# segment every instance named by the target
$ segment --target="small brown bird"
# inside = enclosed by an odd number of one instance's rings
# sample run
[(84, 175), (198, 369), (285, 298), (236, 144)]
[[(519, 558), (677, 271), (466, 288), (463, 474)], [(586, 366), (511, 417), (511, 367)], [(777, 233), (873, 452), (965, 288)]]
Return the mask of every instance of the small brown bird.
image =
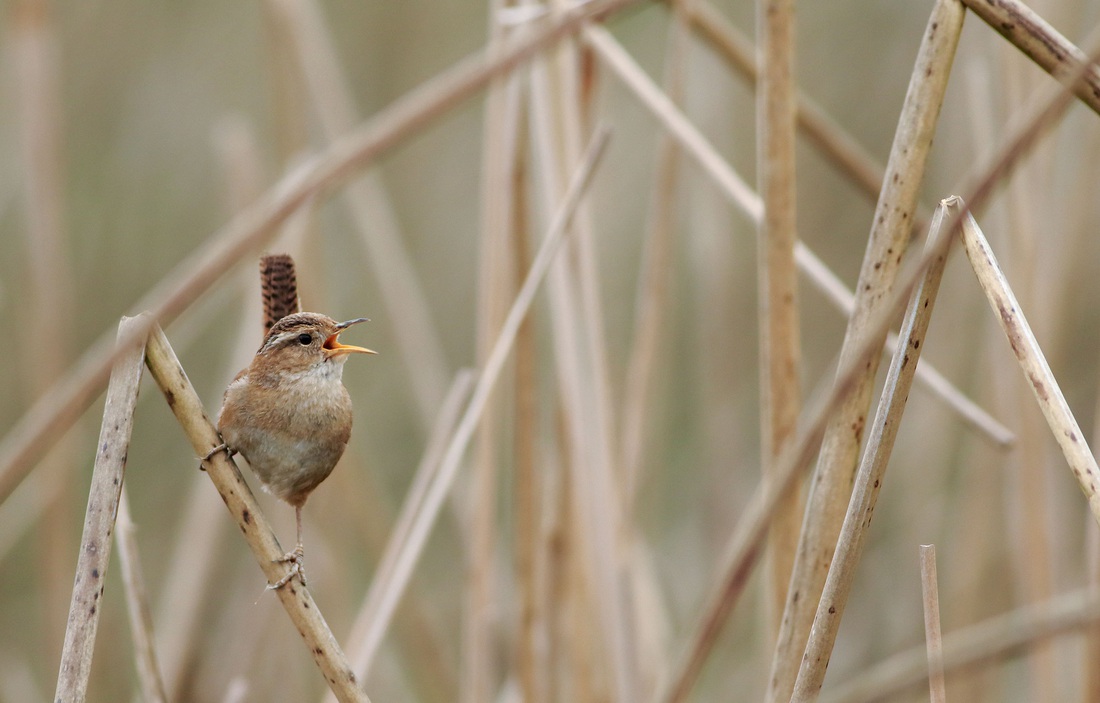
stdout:
[(337, 338), (349, 326), (366, 321), (366, 317), (339, 323), (319, 313), (299, 312), (285, 316), (270, 327), (262, 345), (249, 366), (240, 372), (227, 388), (217, 423), (223, 444), (211, 452), (226, 451), (243, 455), (266, 490), (296, 508), (297, 545), (280, 560), (293, 563), (289, 573), (268, 588), (281, 588), (296, 574), (305, 585), (302, 533), (302, 508), (312, 491), (328, 477), (347, 446), (352, 424), (352, 401), (341, 380), (344, 364), (351, 353), (377, 353), (362, 347), (341, 344)]

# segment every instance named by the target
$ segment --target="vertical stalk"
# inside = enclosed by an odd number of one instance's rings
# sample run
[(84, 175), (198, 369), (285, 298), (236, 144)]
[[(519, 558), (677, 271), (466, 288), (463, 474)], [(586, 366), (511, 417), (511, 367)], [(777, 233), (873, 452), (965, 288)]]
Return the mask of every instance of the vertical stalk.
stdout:
[[(680, 177), (681, 149), (672, 135), (663, 132), (658, 152), (655, 180), (652, 195), (653, 205), (643, 256), (643, 266), (638, 288), (635, 325), (625, 381), (622, 424), (622, 455), (625, 508), (631, 511), (637, 492), (647, 447), (647, 422), (651, 408), (654, 380), (659, 370), (659, 343), (668, 334), (666, 321), (674, 259), (673, 244), (674, 239), (676, 187)], [(668, 39), (664, 81), (665, 92), (675, 105), (683, 100), (687, 53), (690, 37), (686, 21), (683, 0), (674, 1)]]
[[(520, 601), (516, 651), (516, 668), (523, 700), (528, 703), (545, 703), (549, 702), (549, 680), (555, 676), (547, 646), (540, 644), (549, 633), (546, 600), (547, 569), (551, 561), (551, 541), (543, 537), (544, 476), (538, 456), (538, 364), (534, 318), (530, 313), (518, 327), (515, 345), (515, 367), (513, 456), (515, 465), (515, 484), (514, 489), (516, 536), (516, 580)], [(528, 233), (530, 226), (526, 200), (528, 191), (527, 154), (525, 148), (517, 147), (511, 174), (511, 188), (513, 215), (511, 234), (516, 288), (522, 283), (518, 275), (530, 267)], [(517, 145), (524, 143), (524, 120), (520, 118)]]
[[(612, 701), (636, 701), (635, 687), (636, 653), (632, 634), (630, 585), (623, 546), (629, 533), (624, 523), (613, 410), (592, 227), (582, 207), (573, 225), (576, 235), (568, 254), (555, 263), (548, 280), (556, 361), (559, 367), (571, 443), (574, 497), (580, 526), (578, 552), (595, 609), (594, 618), (607, 660), (605, 668), (612, 684)], [(545, 165), (548, 204), (560, 200), (569, 173), (579, 161), (584, 135), (585, 98), (590, 95), (581, 86), (583, 57), (575, 41), (563, 42), (549, 52), (546, 66), (550, 89), (544, 92), (545, 125), (549, 126)], [(555, 0), (555, 14), (569, 10), (565, 2)]]
[(118, 544), (120, 566), (122, 574), (139, 681), (143, 700), (152, 703), (168, 703), (157, 659), (150, 609), (135, 534), (136, 530), (130, 514), (127, 493), (123, 485), (118, 506), (116, 539)]
[[(801, 405), (799, 380), (800, 356), (797, 280), (794, 252), (797, 239), (795, 157), (794, 5), (793, 0), (757, 0), (756, 8), (760, 77), (756, 94), (758, 186), (764, 212), (758, 223), (758, 257), (761, 403), (760, 410), (762, 467), (765, 481), (771, 481), (775, 462), (795, 432)], [(766, 610), (771, 634), (777, 634), (796, 553), (803, 514), (803, 498), (800, 485), (785, 495), (770, 528), (766, 550), (767, 582)]]
[[(107, 393), (84, 524), (54, 700), (69, 703), (83, 701), (86, 696), (100, 612), (101, 601), (111, 554), (113, 530), (121, 492), (133, 423), (133, 415), (143, 370), (144, 344), (130, 344), (112, 371)], [(148, 323), (140, 317), (124, 318), (120, 322), (118, 335), (120, 342), (129, 339), (133, 330)]]
[[(476, 438), (469, 508), (470, 539), (464, 591), (461, 702), (478, 703), (492, 698), (496, 679), (494, 655), (496, 649), (493, 623), (496, 503), (497, 499), (497, 470), (503, 426), (505, 392), (497, 391), (488, 397)], [(512, 289), (510, 220), (513, 201), (510, 172), (514, 157), (517, 123), (514, 97), (516, 86), (513, 76), (503, 76), (491, 82), (486, 96), (482, 151), (481, 222), (479, 245), (476, 345), (478, 366), (484, 367), (508, 310)], [(507, 36), (498, 21), (506, 0), (491, 0), (489, 4), (489, 50), (497, 49)]]
[[(9, 6), (10, 26), (5, 29), (10, 43), (4, 52), (13, 69), (22, 193), (25, 241), (27, 256), (24, 294), (13, 308), (17, 324), (26, 329), (51, 329), (50, 345), (15, 345), (13, 356), (20, 358), (27, 400), (42, 396), (64, 371), (70, 356), (74, 304), (73, 275), (66, 251), (60, 53), (53, 16), (47, 0), (18, 0)], [(36, 565), (39, 569), (46, 650), (54, 653), (62, 643), (54, 638), (69, 595), (66, 589), (76, 508), (70, 475), (75, 468), (73, 440), (64, 438), (47, 444), (52, 448), (41, 470), (40, 484), (43, 515), (37, 534)]]
[[(654, 395), (669, 364), (667, 341), (671, 338), (669, 315), (674, 306), (673, 283), (676, 268), (679, 206), (678, 187), (681, 181), (683, 153), (676, 139), (662, 131), (650, 199), (653, 204), (650, 210), (635, 301), (634, 325), (623, 388), (620, 439), (622, 505), (624, 524), (634, 524), (638, 495), (646, 470), (655, 467), (652, 457), (661, 452), (659, 433), (653, 432), (655, 416), (664, 408)], [(632, 604), (638, 662), (638, 682), (645, 689), (652, 689), (668, 667), (657, 636), (666, 615), (658, 599), (645, 601), (644, 596), (658, 591), (639, 539), (631, 536), (626, 544), (629, 574), (634, 591)], [(672, 104), (680, 105), (685, 97), (691, 34), (684, 6), (692, 0), (674, 1), (666, 41), (663, 88)]]
[(946, 696), (944, 676), (944, 656), (941, 632), (939, 598), (937, 579), (936, 553), (934, 545), (920, 545), (920, 563), (928, 672), (931, 703), (946, 703)]

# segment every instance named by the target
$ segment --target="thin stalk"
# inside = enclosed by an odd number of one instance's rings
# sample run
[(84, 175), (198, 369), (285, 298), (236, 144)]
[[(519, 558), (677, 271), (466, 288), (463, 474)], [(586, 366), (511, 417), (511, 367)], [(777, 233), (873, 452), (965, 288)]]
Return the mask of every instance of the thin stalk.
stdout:
[[(144, 347), (130, 343), (123, 351), (111, 373), (95, 460), (68, 619), (54, 701), (83, 701), (86, 697), (105, 581), (109, 564), (112, 544), (111, 538), (122, 486), (142, 371)], [(124, 317), (119, 324), (118, 337), (120, 345), (132, 340), (132, 329), (146, 326), (144, 319)]]
[(180, 497), (182, 514), (176, 527), (174, 541), (158, 597), (155, 620), (158, 624), (156, 643), (167, 700), (174, 701), (186, 698), (184, 686), (187, 682), (187, 675), (203, 652), (204, 618), (212, 601), (218, 599), (213, 595), (223, 587), (216, 575), (231, 525), (221, 516), (222, 503), (212, 494), (202, 473), (196, 470), (184, 495)]
[(939, 599), (935, 550), (934, 545), (920, 545), (920, 561), (928, 673), (931, 703), (946, 703), (943, 657), (943, 646), (941, 632)]
[[(946, 256), (933, 261), (920, 285), (913, 293), (903, 320), (899, 346), (892, 358), (872, 428), (854, 484), (851, 497), (811, 628), (791, 700), (813, 701), (821, 689), (860, 559), (863, 553), (875, 508), (921, 354), (946, 262)], [(958, 198), (945, 200), (936, 211), (929, 237), (930, 242), (938, 240), (949, 214), (961, 211), (962, 203)]]
[[(794, 0), (758, 0), (755, 7), (761, 71), (756, 97), (757, 127), (757, 174), (763, 213), (757, 224), (757, 255), (760, 344), (760, 416), (763, 476), (765, 481), (771, 480), (775, 464), (785, 445), (794, 437), (801, 405), (800, 371), (801, 363), (795, 246), (797, 241), (795, 157)], [(766, 605), (770, 636), (778, 632), (799, 539), (803, 513), (803, 494), (798, 485), (782, 500), (769, 532), (767, 548)]]
[[(629, 511), (634, 503), (648, 437), (647, 422), (652, 402), (654, 379), (659, 370), (659, 342), (668, 334), (666, 321), (674, 253), (672, 245), (674, 240), (676, 187), (679, 180), (681, 155), (678, 143), (666, 132), (661, 138), (651, 199), (653, 203), (643, 255), (643, 265), (638, 287), (634, 327), (625, 381), (622, 424), (622, 457), (625, 506)], [(673, 14), (667, 40), (664, 91), (675, 105), (683, 100), (688, 34), (682, 2), (672, 4)]]
[[(65, 212), (61, 57), (58, 33), (51, 4), (45, 0), (22, 0), (9, 4), (5, 57), (12, 68), (15, 126), (18, 138), (18, 171), (22, 187), (23, 217), (17, 229), (23, 233), (26, 255), (26, 273), (17, 303), (12, 309), (17, 326), (29, 329), (48, 329), (54, 332), (49, 345), (16, 345), (10, 364), (20, 363), (21, 390), (27, 403), (48, 390), (52, 382), (63, 374), (71, 355), (74, 324), (74, 278), (67, 251)], [(35, 566), (39, 571), (45, 650), (54, 653), (62, 644), (56, 638), (69, 595), (66, 585), (72, 550), (77, 507), (71, 477), (76, 467), (75, 437), (52, 443), (44, 469), (47, 499), (41, 501), (43, 519), (36, 533)]]
[[(459, 693), (462, 703), (477, 703), (490, 699), (497, 680), (495, 613), (496, 536), (498, 467), (507, 396), (503, 389), (489, 397), (478, 429), (473, 457), (472, 482), (468, 508), (471, 547), (467, 554), (461, 653), (462, 679)], [(483, 131), (483, 137), (476, 335), (477, 364), (483, 366), (490, 355), (514, 294), (512, 238), (510, 230), (514, 198), (511, 173), (517, 147), (519, 86), (517, 74), (495, 80), (487, 90)], [(497, 23), (504, 0), (492, 0), (489, 9), (489, 50), (498, 49), (506, 39), (505, 29)]]
[(965, 249), (976, 276), (994, 311), (1056, 441), (1087, 500), (1094, 518), (1100, 525), (1100, 469), (1077, 422), (1013, 293), (988, 243), (973, 217), (968, 215), (963, 221), (962, 236)]
[[(631, 537), (630, 525), (624, 521), (614, 406), (611, 399), (609, 367), (594, 234), (586, 209), (581, 208), (573, 226), (575, 233), (568, 256), (561, 257), (551, 270), (548, 284), (555, 359), (559, 369), (559, 383), (569, 424), (573, 497), (577, 503), (579, 560), (574, 564), (581, 570), (595, 610), (590, 616), (605, 657), (604, 665), (613, 701), (636, 701), (638, 655), (634, 646), (628, 558), (625, 546)], [(565, 192), (568, 176), (579, 160), (592, 98), (590, 87), (600, 74), (584, 70), (590, 59), (584, 47), (565, 42), (547, 55), (541, 105), (548, 130), (539, 136), (548, 159), (543, 160), (543, 196), (550, 212)], [(562, 0), (555, 0), (556, 12), (569, 6)]]
[(155, 703), (167, 703), (167, 699), (158, 663), (148, 598), (141, 566), (140, 557), (135, 536), (135, 527), (130, 514), (127, 493), (123, 485), (118, 508), (116, 540), (119, 552), (120, 565), (140, 686), (143, 700)]
[[(514, 409), (512, 451), (515, 473), (513, 518), (516, 525), (515, 561), (516, 585), (519, 592), (519, 619), (516, 636), (516, 671), (522, 698), (526, 703), (545, 703), (549, 702), (549, 680), (553, 675), (548, 648), (544, 644), (549, 624), (546, 597), (547, 574), (551, 544), (543, 535), (545, 480), (538, 449), (539, 394), (538, 381), (538, 354), (534, 315), (528, 315), (519, 327), (515, 344), (515, 383), (512, 401)], [(528, 235), (531, 226), (527, 203), (529, 188), (529, 153), (526, 144), (526, 120), (520, 120), (517, 149), (510, 170), (510, 192), (513, 199), (510, 229), (514, 286), (521, 286), (521, 272), (529, 269), (531, 257)]]
[[(672, 336), (669, 316), (676, 303), (672, 294), (676, 263), (677, 218), (678, 214), (677, 189), (681, 179), (683, 158), (679, 144), (668, 133), (662, 133), (650, 198), (653, 204), (650, 211), (635, 302), (634, 325), (623, 388), (620, 439), (621, 471), (624, 523), (635, 523), (637, 494), (647, 468), (653, 465), (652, 456), (659, 451), (652, 427), (653, 415), (664, 408), (654, 394), (668, 364), (667, 340)], [(639, 684), (646, 690), (651, 690), (665, 673), (665, 647), (659, 635), (666, 630), (668, 616), (659, 596), (660, 588), (641, 540), (636, 538), (625, 547), (630, 550), (628, 565), (634, 590), (634, 618), (637, 642)], [(674, 2), (667, 37), (663, 81), (664, 91), (675, 105), (684, 100), (691, 35), (682, 2)]]
[[(863, 330), (888, 300), (911, 236), (918, 195), (966, 12), (957, 0), (937, 0), (929, 19), (902, 109), (856, 289), (856, 307), (848, 324), (840, 355), (842, 365), (863, 337)], [(789, 700), (801, 665), (803, 644), (808, 637), (846, 511), (880, 356), (871, 357), (853, 391), (836, 411), (824, 436), (814, 476), (785, 609), (774, 654), (766, 699), (770, 703)], [(881, 346), (887, 337), (884, 328), (876, 341)]]
[[(1077, 67), (1087, 59), (1087, 54), (1063, 36), (1033, 10), (1018, 0), (961, 0), (968, 8), (1043, 69), (1064, 84), (1068, 84)], [(1092, 66), (1075, 85), (1074, 94), (1093, 111), (1100, 114), (1100, 66)]]

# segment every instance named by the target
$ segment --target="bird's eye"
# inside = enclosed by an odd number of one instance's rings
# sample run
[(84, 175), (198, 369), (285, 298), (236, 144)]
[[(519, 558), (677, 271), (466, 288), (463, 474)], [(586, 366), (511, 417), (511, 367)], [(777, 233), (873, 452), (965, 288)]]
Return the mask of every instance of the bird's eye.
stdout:
[(303, 333), (298, 336), (298, 341), (301, 345), (306, 346), (312, 343), (313, 339), (312, 335), (307, 333)]

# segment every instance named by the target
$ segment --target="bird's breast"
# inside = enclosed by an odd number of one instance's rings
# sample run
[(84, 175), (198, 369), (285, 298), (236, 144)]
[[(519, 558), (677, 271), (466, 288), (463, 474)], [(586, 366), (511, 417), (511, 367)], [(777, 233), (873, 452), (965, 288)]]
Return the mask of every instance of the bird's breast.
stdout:
[(330, 473), (343, 453), (350, 435), (352, 420), (351, 400), (339, 377), (324, 373), (288, 374), (273, 385), (255, 383), (244, 377), (230, 384), (219, 420), (219, 428), (226, 443), (245, 457), (253, 471), (270, 492), (293, 504), (299, 504)]

